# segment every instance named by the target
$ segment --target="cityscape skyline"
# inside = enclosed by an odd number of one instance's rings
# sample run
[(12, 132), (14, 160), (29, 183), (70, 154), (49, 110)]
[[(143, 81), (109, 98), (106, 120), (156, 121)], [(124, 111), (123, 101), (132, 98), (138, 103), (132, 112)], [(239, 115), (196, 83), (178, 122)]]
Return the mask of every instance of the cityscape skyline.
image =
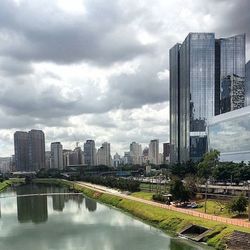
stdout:
[[(83, 141), (93, 137), (99, 147), (104, 140), (110, 142), (119, 154), (127, 150), (127, 144), (133, 141), (137, 141), (145, 145), (153, 138), (159, 138), (160, 142), (169, 142), (169, 95), (168, 91), (169, 79), (168, 50), (178, 41), (183, 41), (189, 32), (215, 32), (217, 37), (228, 37), (246, 32), (246, 39), (249, 34), (248, 2), (244, 1), (239, 5), (230, 0), (230, 9), (227, 2), (204, 4), (199, 1), (192, 1), (192, 4), (179, 1), (155, 1), (153, 10), (148, 2), (138, 3), (131, 1), (126, 6), (120, 1), (104, 3), (86, 2), (71, 3), (67, 8), (61, 1), (42, 1), (38, 4), (28, 0), (14, 1), (3, 0), (0, 4), (0, 14), (5, 17), (2, 22), (0, 32), (6, 38), (1, 41), (1, 55), (0, 60), (1, 68), (0, 117), (1, 121), (0, 132), (0, 157), (13, 155), (13, 132), (19, 130), (41, 129), (45, 132), (47, 140), (46, 149), (50, 149), (50, 142), (61, 141), (68, 148), (73, 148), (77, 140)], [(104, 30), (99, 28), (100, 17), (96, 14), (102, 8)], [(246, 40), (246, 61), (250, 59), (249, 39)], [(62, 37), (61, 47), (54, 43), (58, 37)], [(43, 28), (43, 20), (48, 20), (47, 30)], [(53, 20), (49, 17), (51, 12), (58, 13)], [(12, 43), (5, 42), (8, 37), (12, 38)], [(91, 44), (82, 38), (89, 37)], [(236, 18), (240, 10), (241, 19)], [(131, 34), (122, 38), (122, 34)], [(32, 18), (37, 19), (33, 25)], [(234, 25), (226, 25), (232, 21)], [(94, 31), (87, 28), (95, 27)]]

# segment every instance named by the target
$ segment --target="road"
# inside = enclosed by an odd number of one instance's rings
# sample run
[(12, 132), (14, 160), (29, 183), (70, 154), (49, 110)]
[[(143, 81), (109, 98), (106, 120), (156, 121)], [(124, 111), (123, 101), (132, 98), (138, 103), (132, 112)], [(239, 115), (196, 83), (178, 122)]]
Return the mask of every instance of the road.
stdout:
[(98, 192), (110, 194), (123, 198), (139, 202), (161, 208), (179, 212), (197, 217), (205, 219), (223, 223), (247, 228), (250, 228), (250, 222), (247, 221), (242, 219), (235, 219), (218, 216), (207, 214), (189, 209), (179, 208), (176, 207), (171, 205), (167, 205), (152, 201), (147, 200), (122, 193), (117, 190), (116, 190), (106, 187), (94, 184), (92, 184), (84, 182), (74, 182), (81, 186), (92, 189)]

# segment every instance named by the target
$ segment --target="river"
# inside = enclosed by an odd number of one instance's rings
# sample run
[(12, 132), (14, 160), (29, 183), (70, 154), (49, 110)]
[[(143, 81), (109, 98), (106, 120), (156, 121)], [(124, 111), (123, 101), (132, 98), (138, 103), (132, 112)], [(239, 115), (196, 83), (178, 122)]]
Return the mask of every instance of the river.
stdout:
[[(183, 239), (170, 237), (159, 230), (119, 211), (77, 194), (67, 194), (53, 195), (49, 193), (65, 193), (69, 192), (67, 188), (45, 185), (22, 185), (15, 188), (10, 188), (0, 194), (0, 249), (3, 250), (170, 250), (184, 250), (205, 249), (205, 247)], [(49, 195), (27, 195), (30, 194), (40, 194), (46, 193)]]

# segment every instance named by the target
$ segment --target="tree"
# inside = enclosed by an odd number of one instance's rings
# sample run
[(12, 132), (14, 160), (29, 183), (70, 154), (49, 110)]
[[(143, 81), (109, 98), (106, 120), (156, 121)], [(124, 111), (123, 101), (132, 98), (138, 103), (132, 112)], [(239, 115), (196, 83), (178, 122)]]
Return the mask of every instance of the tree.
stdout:
[(219, 158), (220, 152), (216, 150), (211, 150), (211, 151), (205, 154), (203, 159), (198, 165), (198, 176), (202, 177), (206, 179), (208, 179), (212, 174), (214, 167), (218, 164), (219, 160)]
[(230, 202), (228, 207), (229, 211), (233, 212), (237, 212), (239, 214), (245, 213), (248, 202), (247, 198), (242, 194), (240, 196), (234, 199)]
[(170, 183), (170, 192), (172, 196), (173, 200), (177, 200), (183, 202), (188, 201), (190, 197), (189, 193), (185, 186), (184, 186), (182, 181), (178, 178), (174, 178)]
[(190, 196), (193, 197), (194, 197), (197, 192), (197, 179), (196, 177), (192, 175), (189, 175), (185, 177), (184, 181), (184, 185), (189, 193)]

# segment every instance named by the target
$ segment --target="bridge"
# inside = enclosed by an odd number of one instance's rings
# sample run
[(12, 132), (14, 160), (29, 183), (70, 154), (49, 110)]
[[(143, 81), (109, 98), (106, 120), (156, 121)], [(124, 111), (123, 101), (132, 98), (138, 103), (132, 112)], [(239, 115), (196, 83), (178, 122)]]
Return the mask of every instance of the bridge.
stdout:
[(13, 195), (1, 196), (0, 194), (0, 199), (7, 198), (25, 197), (36, 196), (46, 196), (61, 195), (83, 195), (83, 193), (77, 192), (79, 193), (71, 192), (67, 192), (61, 193), (63, 192), (57, 193), (53, 192), (55, 193), (41, 193), (25, 194), (17, 195)]

